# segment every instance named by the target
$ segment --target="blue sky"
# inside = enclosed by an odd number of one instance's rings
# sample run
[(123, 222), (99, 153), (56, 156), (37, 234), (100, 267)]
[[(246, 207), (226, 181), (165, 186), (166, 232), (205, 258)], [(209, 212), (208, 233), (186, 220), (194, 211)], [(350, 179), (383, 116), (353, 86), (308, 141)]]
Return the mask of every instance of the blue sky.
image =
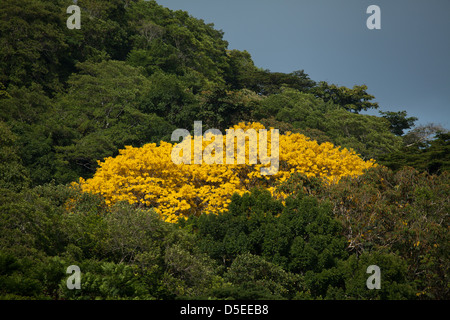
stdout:
[[(368, 92), (376, 97), (382, 111), (395, 111), (406, 110), (408, 115), (420, 118), (416, 124), (437, 123), (450, 130), (450, 0), (240, 0), (157, 0), (158, 3), (173, 10), (183, 10), (223, 31), (230, 49), (248, 50), (257, 66), (275, 72), (290, 72), (302, 69), (315, 81), (324, 81), (349, 87), (364, 84), (368, 85)], [(378, 5), (381, 10), (381, 30), (370, 30), (365, 26), (370, 14), (365, 13), (369, 5)], [(378, 114), (377, 110), (369, 114)]]

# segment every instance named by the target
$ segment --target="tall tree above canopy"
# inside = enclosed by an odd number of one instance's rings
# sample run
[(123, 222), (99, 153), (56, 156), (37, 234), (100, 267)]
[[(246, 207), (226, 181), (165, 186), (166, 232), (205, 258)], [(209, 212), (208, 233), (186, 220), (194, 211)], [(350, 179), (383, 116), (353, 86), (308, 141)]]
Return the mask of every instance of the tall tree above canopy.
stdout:
[(404, 134), (404, 130), (410, 129), (414, 126), (414, 122), (418, 120), (418, 118), (414, 117), (407, 117), (407, 112), (405, 111), (394, 112), (390, 111), (385, 112), (381, 111), (380, 112), (381, 116), (386, 119), (390, 122), (390, 131), (396, 135), (401, 136)]
[(347, 110), (356, 113), (358, 113), (363, 110), (367, 110), (372, 108), (377, 109), (379, 103), (371, 102), (375, 97), (367, 93), (368, 86), (364, 85), (356, 85), (351, 89), (344, 86), (338, 86), (332, 83), (331, 85), (324, 81), (320, 81), (318, 85), (311, 90), (312, 93), (321, 98), (325, 101), (330, 101), (341, 106)]
[(271, 72), (268, 70), (264, 70), (255, 66), (251, 56), (247, 51), (231, 50), (227, 50), (229, 68), (226, 73), (225, 78), (232, 89), (249, 89), (261, 95), (267, 95), (279, 93), (281, 92), (283, 87), (287, 87), (306, 92), (312, 88), (317, 84), (302, 70), (295, 71), (288, 74), (279, 72)]

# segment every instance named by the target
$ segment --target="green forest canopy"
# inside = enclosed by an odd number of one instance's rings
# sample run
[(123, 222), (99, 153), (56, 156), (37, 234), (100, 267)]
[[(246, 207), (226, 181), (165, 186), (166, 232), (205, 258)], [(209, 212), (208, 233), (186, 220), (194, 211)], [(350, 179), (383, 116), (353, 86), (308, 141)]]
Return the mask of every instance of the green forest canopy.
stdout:
[[(448, 298), (448, 206), (449, 132), (435, 125), (414, 127), (416, 119), (405, 112), (382, 111), (379, 116), (363, 115), (361, 111), (381, 108), (363, 83), (350, 88), (311, 79), (304, 70), (282, 73), (258, 68), (248, 51), (229, 50), (223, 32), (183, 11), (173, 11), (152, 1), (134, 0), (78, 0), (82, 13), (82, 29), (69, 30), (66, 26), (68, 0), (3, 0), (0, 9), (0, 206), (1, 210), (0, 293), (1, 297), (76, 298), (173, 298), (177, 297), (256, 298)], [(352, 148), (364, 158), (373, 158), (388, 167), (330, 189), (301, 179), (285, 186), (298, 192), (286, 208), (266, 194), (256, 191), (249, 196), (235, 198), (228, 212), (217, 216), (194, 218), (182, 226), (168, 226), (151, 216), (143, 217), (138, 209), (120, 205), (110, 210), (96, 196), (80, 194), (64, 185), (83, 177), (90, 178), (97, 168), (97, 160), (116, 155), (125, 145), (140, 146), (150, 142), (168, 141), (174, 128), (192, 129), (193, 120), (202, 120), (205, 126), (222, 130), (241, 121), (257, 121), (284, 131), (300, 132), (320, 142), (328, 141), (343, 147)], [(382, 261), (388, 271), (386, 281), (391, 284), (380, 292), (368, 292), (364, 287), (364, 262)], [(61, 289), (65, 265), (74, 259), (86, 271), (85, 288), (81, 294)], [(67, 211), (68, 199), (75, 199), (74, 215)], [(380, 225), (373, 225), (374, 214), (379, 216)], [(433, 216), (426, 221), (421, 220), (429, 211)]]
[[(380, 116), (363, 115), (358, 112), (379, 107), (365, 85), (356, 85), (352, 88), (341, 87), (321, 81), (314, 81), (302, 70), (286, 74), (262, 69), (255, 66), (248, 51), (229, 50), (222, 32), (183, 11), (172, 11), (152, 1), (79, 1), (78, 5), (82, 8), (83, 24), (81, 29), (69, 30), (64, 23), (68, 16), (65, 9), (72, 1), (27, 0), (20, 2), (5, 0), (1, 9), (0, 91), (1, 107), (0, 118), (17, 137), (16, 145), (21, 162), (29, 171), (32, 185), (37, 185), (54, 180), (58, 183), (67, 183), (81, 176), (90, 177), (96, 169), (97, 161), (114, 154), (126, 145), (140, 146), (146, 143), (167, 140), (174, 128), (192, 128), (193, 119), (202, 120), (205, 126), (223, 129), (239, 121), (256, 121), (303, 133), (321, 142), (328, 141), (340, 146), (354, 149), (365, 158), (374, 158), (382, 162), (390, 153), (405, 152), (402, 138), (404, 131), (413, 127), (416, 118), (407, 116), (406, 112), (381, 112)], [(426, 161), (429, 154), (417, 145), (407, 152), (416, 154), (413, 163)], [(438, 163), (431, 168), (434, 173), (449, 163), (434, 153)], [(445, 135), (436, 137), (446, 146)], [(391, 159), (385, 163), (395, 166)]]

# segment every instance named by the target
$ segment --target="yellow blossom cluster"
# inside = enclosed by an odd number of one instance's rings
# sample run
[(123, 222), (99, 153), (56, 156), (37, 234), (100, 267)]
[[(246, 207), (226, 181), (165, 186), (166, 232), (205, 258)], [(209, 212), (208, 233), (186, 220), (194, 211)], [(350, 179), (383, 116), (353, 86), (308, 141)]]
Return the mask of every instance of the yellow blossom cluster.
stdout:
[[(318, 143), (301, 134), (287, 133), (279, 136), (279, 168), (268, 175), (260, 174), (263, 167), (269, 168), (271, 164), (261, 162), (259, 156), (256, 164), (249, 161), (250, 152), (255, 149), (248, 136), (245, 138), (245, 164), (238, 164), (237, 158), (238, 154), (236, 147), (239, 135), (234, 138), (234, 163), (230, 164), (225, 160), (227, 139), (226, 134), (212, 138), (206, 133), (200, 144), (194, 142), (196, 137), (189, 136), (179, 144), (173, 144), (162, 141), (159, 145), (147, 144), (139, 148), (128, 146), (119, 151), (119, 156), (109, 157), (98, 163), (99, 167), (93, 178), (86, 180), (79, 178), (82, 191), (102, 194), (108, 204), (124, 201), (144, 207), (153, 208), (160, 214), (161, 218), (169, 222), (176, 222), (179, 218), (226, 210), (234, 193), (243, 194), (258, 186), (266, 188), (276, 197), (287, 197), (282, 193), (276, 193), (276, 186), (285, 181), (296, 171), (309, 176), (321, 177), (331, 183), (337, 183), (341, 177), (360, 175), (367, 169), (375, 165), (374, 160), (364, 161), (354, 151), (338, 148), (330, 143)], [(176, 164), (172, 159), (173, 147), (191, 142), (191, 164), (182, 163)], [(200, 164), (194, 164), (195, 145), (202, 147), (202, 152), (209, 147), (210, 155), (223, 157), (221, 163), (206, 164), (203, 158)], [(240, 123), (232, 128), (236, 130), (241, 129), (241, 133), (253, 128), (257, 133), (259, 143), (260, 130), (266, 128), (258, 123)], [(272, 132), (267, 129), (267, 147), (258, 143), (256, 148), (258, 156), (261, 149), (266, 148), (267, 157), (271, 157)], [(223, 154), (220, 156), (220, 149), (211, 148), (211, 144), (222, 137), (223, 141)]]

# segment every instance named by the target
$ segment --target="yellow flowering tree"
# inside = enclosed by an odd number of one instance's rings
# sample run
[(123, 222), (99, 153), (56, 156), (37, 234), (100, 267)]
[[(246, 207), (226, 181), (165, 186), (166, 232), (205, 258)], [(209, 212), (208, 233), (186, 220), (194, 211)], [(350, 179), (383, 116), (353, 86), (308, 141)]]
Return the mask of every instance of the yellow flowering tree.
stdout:
[[(158, 145), (151, 143), (139, 148), (128, 146), (119, 151), (119, 156), (105, 158), (103, 162), (99, 162), (99, 167), (93, 178), (86, 180), (80, 179), (81, 189), (85, 192), (99, 193), (104, 196), (107, 204), (113, 204), (119, 201), (124, 201), (144, 207), (153, 208), (167, 222), (176, 222), (179, 218), (226, 210), (234, 193), (243, 194), (255, 187), (267, 188), (277, 198), (286, 198), (286, 194), (276, 191), (276, 186), (285, 181), (294, 173), (298, 172), (310, 177), (319, 177), (330, 183), (336, 183), (343, 177), (360, 175), (367, 169), (375, 165), (374, 160), (364, 161), (353, 151), (336, 147), (330, 143), (318, 143), (301, 134), (288, 133), (279, 136), (279, 167), (269, 175), (262, 175), (261, 168), (271, 166), (259, 158), (255, 161), (249, 161), (250, 151), (255, 147), (245, 135), (245, 163), (238, 164), (237, 143), (233, 144), (235, 161), (232, 165), (225, 161), (227, 140), (225, 135), (212, 138), (206, 134), (201, 141), (202, 152), (207, 150), (217, 159), (216, 149), (211, 150), (211, 144), (222, 137), (223, 163), (206, 164), (204, 157), (200, 163), (194, 161), (195, 151), (199, 146), (191, 136), (187, 136), (180, 144), (162, 142)], [(175, 147), (184, 144), (192, 143), (190, 164), (184, 163), (177, 164), (173, 161), (172, 152)], [(259, 123), (240, 123), (232, 128), (237, 134), (232, 140), (236, 141), (251, 128), (255, 130), (259, 142), (260, 130), (265, 128)], [(271, 156), (272, 131), (267, 130), (267, 156)], [(258, 154), (262, 146), (257, 143)]]

